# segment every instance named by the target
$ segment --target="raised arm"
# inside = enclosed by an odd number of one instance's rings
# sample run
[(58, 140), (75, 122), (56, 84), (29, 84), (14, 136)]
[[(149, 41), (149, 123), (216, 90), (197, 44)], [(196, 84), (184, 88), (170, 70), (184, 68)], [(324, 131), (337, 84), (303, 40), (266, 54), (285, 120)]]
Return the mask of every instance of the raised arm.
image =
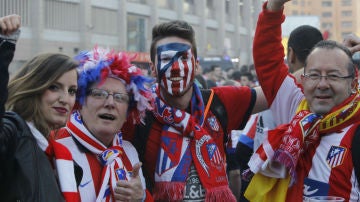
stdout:
[(281, 42), (282, 38), (281, 29), (281, 25), (285, 19), (285, 17), (282, 12), (284, 3), (289, 0), (270, 0), (263, 5), (263, 12), (259, 16), (256, 29), (253, 46), (253, 51), (254, 63), (259, 81), (269, 105), (271, 105), (277, 93), (277, 92), (288, 73), (288, 68), (284, 62), (284, 49)]
[(8, 69), (9, 65), (13, 58), (15, 49), (15, 44), (17, 40), (19, 35), (20, 19), (20, 15), (8, 15), (0, 18), (0, 108), (1, 118), (3, 115), (5, 110), (5, 106), (4, 106), (8, 96), (7, 85), (8, 85), (9, 75)]
[[(17, 138), (12, 132), (17, 130), (16, 124), (9, 124), (9, 120), (4, 124), (3, 118), (5, 113), (5, 105), (8, 95), (7, 84), (8, 86), (9, 76), (8, 67), (13, 58), (15, 49), (15, 45), (16, 41), (12, 39), (13, 37), (12, 33), (20, 27), (20, 17), (16, 15), (11, 15), (0, 18), (0, 29), (3, 31), (0, 31), (0, 149), (0, 162), (6, 162), (9, 157), (9, 153), (13, 152), (14, 144), (13, 140)], [(8, 164), (4, 163), (0, 166), (0, 180), (4, 179), (3, 178), (3, 172), (7, 165)], [(17, 37), (13, 38), (17, 40)]]

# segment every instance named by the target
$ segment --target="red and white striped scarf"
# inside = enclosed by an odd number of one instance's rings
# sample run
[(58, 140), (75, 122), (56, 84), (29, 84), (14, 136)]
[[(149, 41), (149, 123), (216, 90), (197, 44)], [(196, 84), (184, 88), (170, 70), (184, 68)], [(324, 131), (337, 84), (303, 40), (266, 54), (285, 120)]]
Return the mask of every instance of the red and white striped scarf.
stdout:
[[(251, 158), (248, 164), (252, 172), (256, 175), (261, 175), (260, 170), (268, 167), (270, 161), (278, 162), (286, 167), (290, 176), (289, 187), (295, 183), (303, 183), (306, 174), (304, 169), (297, 169), (299, 165), (306, 163), (301, 156), (304, 152), (315, 153), (316, 145), (320, 142), (322, 135), (338, 131), (350, 125), (360, 121), (360, 94), (355, 93), (343, 102), (343, 104), (335, 108), (323, 117), (310, 112), (309, 109), (308, 103), (304, 98), (298, 107), (297, 113), (289, 124), (281, 125), (274, 129), (269, 131), (267, 137)], [(258, 187), (255, 185), (258, 183), (263, 183), (262, 181), (252, 180), (246, 191), (245, 195), (250, 201), (255, 199), (251, 196), (256, 196)], [(294, 192), (291, 197), (294, 199), (296, 198), (302, 200), (302, 191), (300, 188), (295, 195)], [(282, 192), (286, 192), (288, 186), (284, 186), (279, 189), (272, 189)], [(267, 197), (271, 200), (275, 198)], [(295, 181), (298, 177), (299, 182)]]
[[(181, 172), (182, 177), (176, 175), (181, 173), (172, 172), (178, 168), (189, 171), (191, 160), (194, 164), (202, 185), (206, 190), (205, 201), (228, 201), (226, 202), (237, 201), (229, 188), (226, 173), (224, 159), (215, 141), (202, 126), (204, 121), (204, 105), (200, 91), (194, 84), (194, 93), (190, 103), (191, 111), (191, 115), (184, 111), (170, 107), (163, 102), (158, 95), (155, 100), (154, 115), (158, 121), (164, 124), (161, 136), (162, 141), (157, 162), (157, 168), (162, 168), (163, 172), (159, 177), (155, 177), (155, 186), (153, 194), (155, 200), (166, 201), (181, 201), (184, 196), (185, 181), (188, 174)], [(167, 163), (165, 162), (164, 158), (168, 158)], [(166, 168), (171, 164), (172, 168)], [(186, 151), (190, 148), (190, 152)]]
[[(101, 175), (101, 185), (99, 193), (96, 197), (96, 201), (115, 201), (113, 192), (117, 181), (121, 179), (129, 179), (132, 169), (132, 165), (122, 147), (122, 137), (121, 133), (114, 135), (112, 146), (108, 148), (93, 136), (86, 128), (83, 124), (79, 111), (74, 111), (71, 116), (69, 121), (67, 123), (66, 128), (71, 135), (73, 137), (83, 146), (91, 152), (97, 155), (103, 167)], [(54, 143), (54, 150), (56, 161), (56, 166), (59, 178), (60, 185), (66, 201), (80, 201), (80, 196), (76, 185), (73, 160), (72, 156), (69, 150), (59, 143)]]

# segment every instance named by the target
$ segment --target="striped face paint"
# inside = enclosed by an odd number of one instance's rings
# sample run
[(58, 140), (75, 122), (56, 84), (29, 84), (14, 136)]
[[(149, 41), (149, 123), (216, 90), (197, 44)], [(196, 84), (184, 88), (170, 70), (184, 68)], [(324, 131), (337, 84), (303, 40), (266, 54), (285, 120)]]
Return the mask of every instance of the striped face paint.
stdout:
[(188, 90), (194, 79), (195, 69), (195, 60), (192, 54), (190, 45), (182, 43), (170, 43), (157, 47), (157, 65), (158, 79), (160, 86), (167, 90), (170, 95), (181, 95)]

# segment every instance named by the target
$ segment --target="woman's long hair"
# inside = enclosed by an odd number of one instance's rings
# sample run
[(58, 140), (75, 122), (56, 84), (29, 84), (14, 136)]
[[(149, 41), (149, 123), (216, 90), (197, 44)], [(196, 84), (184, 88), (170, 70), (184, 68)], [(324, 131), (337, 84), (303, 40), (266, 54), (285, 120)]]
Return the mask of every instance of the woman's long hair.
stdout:
[(67, 55), (56, 53), (44, 53), (46, 54), (41, 54), (28, 61), (10, 80), (8, 87), (8, 99), (6, 105), (6, 110), (10, 110), (16, 112), (26, 121), (32, 121), (37, 129), (46, 137), (48, 137), (49, 133), (53, 128), (45, 121), (43, 114), (47, 112), (41, 112), (41, 98), (44, 92), (60, 77), (65, 73), (76, 68), (79, 64)]

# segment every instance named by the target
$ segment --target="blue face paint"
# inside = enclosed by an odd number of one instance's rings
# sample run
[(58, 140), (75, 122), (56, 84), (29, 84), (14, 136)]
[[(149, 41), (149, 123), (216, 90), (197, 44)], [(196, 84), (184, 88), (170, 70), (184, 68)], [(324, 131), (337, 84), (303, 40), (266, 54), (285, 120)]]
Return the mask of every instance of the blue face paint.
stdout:
[[(163, 77), (165, 73), (173, 64), (173, 63), (179, 59), (179, 57), (186, 53), (191, 47), (190, 45), (181, 43), (171, 43), (163, 45), (157, 47), (157, 56), (158, 62), (157, 66), (158, 74), (158, 80), (160, 81), (162, 77)], [(167, 64), (163, 65), (162, 66), (163, 61), (162, 57), (164, 53), (169, 53), (167, 59), (171, 59), (169, 60), (168, 60)]]
[(187, 91), (191, 85), (193, 81), (195, 72), (195, 60), (192, 54), (191, 46), (187, 44), (181, 43), (170, 43), (157, 47), (157, 75), (158, 81), (161, 87), (167, 91), (171, 95), (182, 95), (182, 93)]

